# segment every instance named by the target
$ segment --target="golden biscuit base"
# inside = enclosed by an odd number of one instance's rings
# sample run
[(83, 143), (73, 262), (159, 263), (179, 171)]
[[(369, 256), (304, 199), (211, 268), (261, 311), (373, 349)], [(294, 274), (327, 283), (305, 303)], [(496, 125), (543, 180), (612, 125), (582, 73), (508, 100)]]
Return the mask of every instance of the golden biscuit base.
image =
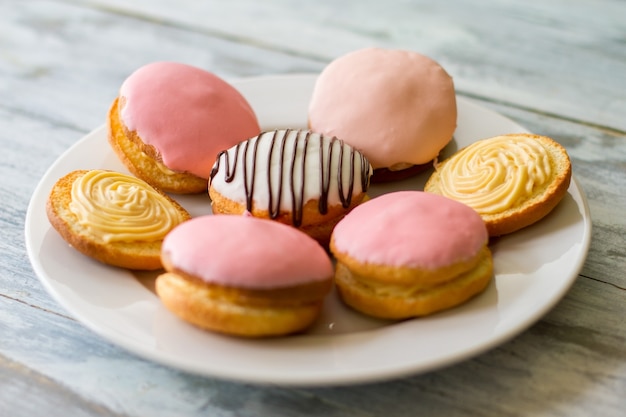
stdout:
[(249, 290), (218, 285), (205, 282), (187, 275), (174, 272), (167, 272), (158, 276), (156, 282), (156, 291), (166, 308), (181, 319), (203, 329), (236, 336), (254, 338), (280, 336), (300, 332), (311, 326), (319, 315), (325, 295), (330, 291), (332, 280), (328, 280), (285, 289), (269, 290)]
[[(134, 175), (160, 190), (177, 194), (194, 194), (206, 192), (209, 180), (201, 178), (189, 173), (172, 171), (162, 164), (160, 157), (154, 148), (143, 143), (136, 133), (128, 131), (119, 117), (120, 98), (116, 98), (109, 110), (107, 127), (108, 131), (108, 140), (112, 148), (120, 160)], [(212, 164), (213, 160), (206, 163)]]
[(375, 282), (379, 285), (394, 286), (406, 286), (418, 288), (430, 287), (445, 282), (474, 267), (484, 256), (484, 250), (489, 250), (485, 248), (469, 259), (453, 263), (435, 270), (413, 267), (398, 267), (383, 265), (376, 265), (364, 263), (338, 250), (335, 245), (333, 240), (330, 241), (330, 249), (337, 261), (345, 265), (354, 274), (368, 280)]
[[(478, 261), (473, 267), (442, 283), (424, 287), (417, 278), (413, 285), (401, 286), (380, 285), (374, 280), (356, 275), (351, 269), (341, 262), (336, 262), (335, 281), (340, 297), (347, 305), (360, 312), (378, 318), (398, 320), (428, 315), (460, 305), (485, 290), (493, 277), (493, 263), (491, 253), (486, 246), (481, 252)], [(372, 270), (377, 267), (369, 265)]]

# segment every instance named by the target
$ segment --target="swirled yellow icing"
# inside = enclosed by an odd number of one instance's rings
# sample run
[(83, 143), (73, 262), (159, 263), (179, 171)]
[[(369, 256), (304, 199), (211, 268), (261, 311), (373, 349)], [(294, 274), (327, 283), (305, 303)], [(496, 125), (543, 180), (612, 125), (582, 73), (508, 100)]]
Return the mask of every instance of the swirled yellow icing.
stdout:
[(534, 194), (548, 182), (553, 172), (550, 155), (541, 143), (529, 137), (509, 137), (499, 136), (477, 142), (461, 150), (439, 168), (441, 193), (445, 196), (464, 203), (473, 208), (480, 214), (492, 214), (502, 212), (517, 205)]
[(70, 211), (78, 217), (78, 222), (96, 236), (106, 243), (124, 241), (153, 241), (162, 240), (173, 227), (184, 221), (183, 216), (166, 198), (143, 181), (131, 176), (115, 172), (100, 170), (93, 170), (87, 172), (73, 182), (71, 193)]

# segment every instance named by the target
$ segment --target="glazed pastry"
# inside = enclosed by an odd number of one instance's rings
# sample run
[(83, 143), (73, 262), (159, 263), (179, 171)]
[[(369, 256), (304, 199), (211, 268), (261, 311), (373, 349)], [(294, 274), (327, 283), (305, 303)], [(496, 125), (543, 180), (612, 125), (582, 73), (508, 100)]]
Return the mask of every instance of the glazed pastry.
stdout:
[(486, 228), (480, 216), (468, 206), (442, 196), (416, 191), (402, 191), (383, 195), (368, 201), (356, 208), (337, 224), (332, 235), (330, 247), (336, 261), (335, 282), (342, 300), (356, 310), (371, 316), (388, 319), (402, 319), (427, 315), (459, 305), (480, 293), (487, 287), (493, 276), (493, 265)]
[(461, 202), (471, 207), (481, 215), (487, 226), (490, 236), (497, 236), (513, 232), (532, 224), (544, 217), (559, 203), (566, 193), (571, 179), (571, 162), (565, 149), (552, 139), (544, 136), (517, 133), (481, 140), (459, 151), (438, 165), (425, 186), (425, 191), (440, 194)]
[(48, 198), (46, 210), (49, 221), (65, 241), (78, 251), (103, 263), (124, 268), (140, 270), (153, 270), (161, 268), (160, 254), (163, 238), (171, 229), (190, 218), (188, 212), (172, 199), (143, 181), (131, 176), (106, 170), (76, 170), (61, 178), (55, 183)]
[(400, 179), (422, 171), (432, 165), (432, 161), (450, 141), (456, 128), (457, 118), (456, 99), (453, 80), (439, 64), (430, 58), (411, 51), (368, 48), (352, 52), (333, 61), (323, 70), (315, 84), (308, 110), (309, 126), (313, 131), (339, 137), (362, 152), (370, 161), (374, 169), (373, 182)]
[(323, 245), (327, 244), (333, 227), (346, 213), (364, 200), (372, 170), (370, 164), (363, 155), (337, 138), (329, 137), (308, 131), (287, 129), (264, 132), (221, 153), (217, 159), (211, 174), (209, 193), (212, 200), (213, 213), (228, 214), (241, 214), (247, 211), (255, 217), (272, 219), (298, 228), (315, 238)]
[(217, 332), (246, 337), (263, 337), (284, 335), (305, 330), (318, 317), (324, 298), (331, 290), (333, 270), (329, 256), (317, 242), (295, 228), (273, 221), (246, 216), (207, 215), (195, 218), (174, 229), (164, 240), (162, 257), (166, 272), (157, 278), (156, 291), (166, 308), (182, 319), (199, 327)]
[(220, 151), (259, 133), (260, 128), (253, 110), (247, 101), (235, 88), (215, 75), (201, 69), (183, 64), (170, 62), (156, 62), (142, 67), (129, 76), (121, 86), (119, 94), (110, 108), (108, 119), (108, 136), (110, 144), (120, 159), (132, 173), (161, 190), (174, 193), (205, 193), (212, 164)]

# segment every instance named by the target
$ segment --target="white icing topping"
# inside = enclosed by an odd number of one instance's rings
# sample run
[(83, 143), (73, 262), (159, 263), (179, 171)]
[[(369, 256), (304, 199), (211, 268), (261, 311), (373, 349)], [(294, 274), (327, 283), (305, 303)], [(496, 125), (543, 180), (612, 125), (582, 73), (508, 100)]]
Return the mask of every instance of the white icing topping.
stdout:
[[(230, 200), (245, 205), (250, 195), (255, 209), (277, 208), (281, 212), (291, 212), (299, 203), (327, 198), (327, 206), (345, 205), (345, 200), (366, 191), (372, 171), (371, 166), (365, 157), (348, 145), (337, 139), (311, 132), (294, 130), (278, 130), (264, 133), (228, 150), (219, 157), (214, 167), (210, 184), (213, 189)], [(327, 197), (322, 195), (325, 188), (329, 191)]]

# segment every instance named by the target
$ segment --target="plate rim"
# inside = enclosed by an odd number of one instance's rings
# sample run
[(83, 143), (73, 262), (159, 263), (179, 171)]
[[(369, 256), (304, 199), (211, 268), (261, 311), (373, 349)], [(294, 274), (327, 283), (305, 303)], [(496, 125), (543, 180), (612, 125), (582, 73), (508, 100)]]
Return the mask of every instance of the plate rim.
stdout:
[[(191, 366), (161, 355), (156, 351), (147, 351), (134, 342), (120, 340), (90, 321), (85, 321), (72, 305), (68, 303), (51, 283), (51, 279), (36, 257), (32, 231), (35, 213), (43, 208), (36, 206), (40, 201), (50, 179), (50, 175), (74, 149), (106, 128), (104, 123), (86, 134), (61, 153), (47, 169), (32, 193), (25, 217), (25, 241), (28, 257), (36, 275), (49, 295), (83, 325), (105, 340), (123, 348), (136, 356), (149, 359), (155, 362), (198, 375), (248, 383), (281, 385), (286, 386), (327, 386), (374, 382), (423, 373), (461, 362), (493, 349), (520, 334), (539, 320), (546, 314), (564, 297), (576, 280), (585, 263), (591, 240), (592, 225), (588, 201), (583, 189), (574, 174), (568, 192), (575, 190), (580, 201), (576, 204), (582, 211), (583, 227), (580, 254), (570, 276), (560, 288), (540, 309), (535, 309), (530, 317), (485, 343), (476, 344), (473, 348), (451, 357), (444, 357), (427, 365), (413, 361), (402, 368), (379, 369), (374, 372), (366, 370), (361, 371), (309, 374), (302, 378), (288, 373), (274, 374), (269, 379), (267, 374), (218, 369), (210, 371), (195, 369)], [(302, 74), (268, 75), (235, 79), (231, 81), (235, 86), (243, 84), (287, 81), (292, 82), (312, 82), (318, 74)], [(512, 124), (526, 130), (520, 124), (499, 113), (482, 106), (473, 99), (457, 95), (459, 102), (502, 117)]]

